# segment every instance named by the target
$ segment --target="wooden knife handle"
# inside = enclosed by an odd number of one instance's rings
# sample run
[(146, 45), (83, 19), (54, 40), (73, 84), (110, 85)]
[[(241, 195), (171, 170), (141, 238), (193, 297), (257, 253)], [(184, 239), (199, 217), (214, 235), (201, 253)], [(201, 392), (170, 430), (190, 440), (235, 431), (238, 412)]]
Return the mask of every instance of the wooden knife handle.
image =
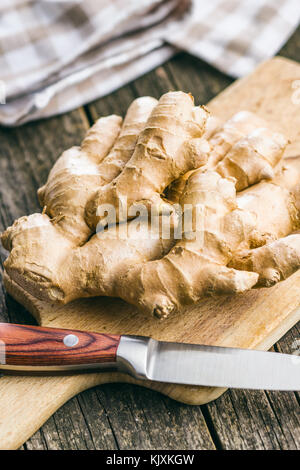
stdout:
[(21, 370), (47, 370), (48, 367), (55, 370), (78, 368), (77, 366), (115, 363), (117, 350), (121, 337), (118, 335), (101, 334), (82, 331), (64, 329), (50, 328), (4, 323), (0, 323), (0, 369), (9, 369), (9, 366), (16, 366), (15, 368)]

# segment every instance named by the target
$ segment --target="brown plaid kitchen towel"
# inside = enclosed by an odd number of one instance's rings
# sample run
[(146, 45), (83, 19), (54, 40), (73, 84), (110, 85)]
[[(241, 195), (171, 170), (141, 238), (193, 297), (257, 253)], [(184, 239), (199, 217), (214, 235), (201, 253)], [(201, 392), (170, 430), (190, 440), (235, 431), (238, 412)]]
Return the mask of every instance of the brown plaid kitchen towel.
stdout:
[(164, 62), (179, 50), (184, 50), (205, 60), (229, 75), (237, 77), (248, 73), (260, 62), (272, 56), (288, 38), (298, 25), (300, 18), (300, 0), (76, 0), (0, 0), (0, 123), (7, 125), (17, 125), (27, 121), (64, 112), (104, 95)]

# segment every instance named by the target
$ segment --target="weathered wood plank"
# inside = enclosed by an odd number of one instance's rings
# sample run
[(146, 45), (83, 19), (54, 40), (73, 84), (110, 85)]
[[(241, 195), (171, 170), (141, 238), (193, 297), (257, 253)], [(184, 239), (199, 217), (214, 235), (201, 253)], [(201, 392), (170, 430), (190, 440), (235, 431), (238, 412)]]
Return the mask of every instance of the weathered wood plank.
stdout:
[(252, 391), (234, 390), (230, 390), (217, 400), (207, 405), (207, 408), (212, 420), (215, 431), (224, 449), (228, 449), (243, 450), (248, 449), (252, 450), (277, 449), (291, 450), (300, 448), (299, 430), (299, 409), (294, 393), (274, 392)]
[(43, 427), (32, 436), (31, 439), (24, 444), (27, 450), (62, 450), (62, 446), (59, 437), (54, 417), (51, 417), (43, 426)]
[[(293, 409), (294, 405), (298, 411), (296, 424), (291, 426), (293, 437), (294, 435), (299, 447), (300, 437), (299, 438), (300, 431), (300, 412), (299, 414), (300, 406), (300, 392), (296, 392), (294, 397), (290, 394), (269, 393), (269, 398), (271, 403), (276, 402), (273, 407), (279, 419), (283, 422), (282, 426), (285, 427), (290, 425), (289, 416), (289, 412), (284, 411), (288, 409)], [(288, 332), (276, 345), (276, 351), (289, 354), (295, 354), (295, 360), (300, 361), (300, 322), (295, 327)], [(281, 405), (281, 397), (283, 402)]]
[(214, 445), (209, 433), (200, 407), (194, 407), (192, 415), (190, 407), (171, 400), (156, 393), (139, 387), (122, 384), (112, 384), (85, 391), (62, 407), (26, 444), (28, 449), (49, 449), (53, 450), (64, 449), (162, 449), (214, 449)]
[(102, 115), (118, 114), (123, 117), (126, 113), (127, 109), (131, 103), (138, 95), (133, 91), (131, 86), (125, 86), (119, 90), (101, 99), (94, 102), (89, 105), (85, 106), (85, 110), (86, 110), (91, 122), (91, 124)]
[(34, 450), (47, 448), (53, 450), (76, 450), (95, 449), (95, 447), (92, 436), (86, 422), (85, 417), (80, 408), (78, 399), (74, 398), (57, 411), (55, 415), (51, 418), (45, 424), (26, 444), (28, 449)]
[(122, 384), (115, 384), (95, 389), (99, 399), (107, 411), (108, 417), (113, 429), (120, 449), (188, 449), (192, 448), (207, 449), (213, 449), (214, 445), (207, 429), (200, 407), (193, 409), (182, 404), (173, 401), (153, 391), (139, 387)]
[(300, 26), (298, 26), (294, 33), (280, 51), (279, 54), (287, 58), (298, 61), (300, 60)]
[(207, 102), (210, 100), (233, 82), (231, 78), (223, 74), (204, 62), (194, 57), (187, 54), (180, 54), (166, 64), (166, 71), (174, 83), (177, 89), (180, 89), (186, 92), (191, 92), (195, 98), (196, 104), (202, 104)]
[(137, 96), (146, 95), (154, 96), (155, 98), (159, 99), (161, 95), (169, 91), (175, 90), (177, 88), (175, 83), (171, 80), (166, 70), (166, 65), (163, 65), (152, 71), (148, 73), (142, 77), (134, 81), (131, 85), (135, 92)]

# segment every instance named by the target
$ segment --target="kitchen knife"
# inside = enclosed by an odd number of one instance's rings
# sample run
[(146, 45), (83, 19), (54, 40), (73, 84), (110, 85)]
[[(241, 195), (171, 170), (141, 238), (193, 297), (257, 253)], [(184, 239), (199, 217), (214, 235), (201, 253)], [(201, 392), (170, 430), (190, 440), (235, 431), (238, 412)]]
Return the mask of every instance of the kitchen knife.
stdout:
[(138, 379), (179, 384), (237, 388), (279, 390), (300, 390), (300, 358), (296, 355), (223, 347), (157, 341), (149, 337), (103, 334), (83, 331), (40, 327), (0, 323), (0, 371), (43, 372), (74, 371), (72, 372), (111, 370), (128, 373)]

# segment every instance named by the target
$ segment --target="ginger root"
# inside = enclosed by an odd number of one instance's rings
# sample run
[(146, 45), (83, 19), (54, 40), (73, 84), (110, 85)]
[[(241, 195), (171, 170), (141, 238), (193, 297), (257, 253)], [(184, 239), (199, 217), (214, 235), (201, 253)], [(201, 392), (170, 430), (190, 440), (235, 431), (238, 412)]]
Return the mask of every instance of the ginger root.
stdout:
[[(65, 303), (78, 298), (93, 296), (118, 296), (149, 313), (161, 317), (209, 295), (240, 293), (253, 287), (269, 286), (289, 276), (300, 267), (300, 237), (299, 231), (300, 193), (300, 158), (287, 159), (282, 166), (282, 156), (287, 143), (285, 138), (271, 129), (265, 121), (252, 113), (243, 110), (221, 126), (204, 108), (195, 107), (191, 96), (181, 92), (169, 92), (158, 101), (149, 97), (139, 98), (132, 103), (124, 120), (114, 115), (99, 119), (87, 133), (80, 147), (73, 147), (62, 154), (51, 171), (47, 182), (38, 192), (44, 213), (21, 217), (0, 236), (3, 244), (10, 253), (5, 263), (5, 269), (9, 276), (24, 289), (36, 297), (47, 301)], [(96, 208), (110, 203), (116, 210), (116, 225), (105, 227), (107, 220)], [(141, 205), (156, 209), (154, 221), (136, 213)], [(166, 236), (162, 226), (169, 224), (170, 233)], [(95, 234), (97, 226), (101, 231)]]
[[(254, 221), (250, 213), (241, 211), (237, 208), (234, 180), (221, 177), (218, 173), (210, 171), (203, 173), (199, 171), (193, 173), (189, 178), (180, 201), (183, 211), (186, 204), (192, 205), (192, 222), (191, 231), (187, 233), (183, 232), (183, 237), (170, 251), (166, 256), (158, 260), (134, 266), (120, 279), (118, 295), (130, 303), (134, 303), (144, 311), (159, 317), (164, 317), (188, 304), (197, 302), (205, 295), (237, 293), (245, 291), (255, 285), (259, 277), (255, 272), (239, 271), (226, 266), (235, 250), (244, 242), (245, 234), (249, 236), (254, 225)], [(133, 289), (127, 289), (129, 284)]]
[(145, 124), (152, 110), (158, 101), (151, 97), (142, 97), (133, 101), (127, 112), (122, 126), (122, 118), (114, 115), (99, 119), (88, 131), (80, 147), (74, 147), (64, 152), (55, 164), (50, 173), (46, 184), (38, 190), (38, 195), (41, 206), (45, 208), (46, 212), (55, 224), (76, 244), (83, 244), (88, 238), (92, 232), (86, 223), (84, 215), (86, 203), (99, 186), (103, 186), (113, 180), (121, 171), (133, 153), (138, 136)]
[[(174, 244), (174, 239), (172, 235), (168, 238), (163, 238), (160, 231), (153, 230), (148, 221), (135, 219), (126, 224), (121, 224), (100, 234), (95, 234), (83, 246), (75, 246), (52, 222), (46, 214), (36, 213), (19, 219), (2, 234), (2, 245), (11, 252), (5, 263), (5, 269), (11, 278), (29, 293), (42, 300), (66, 303), (78, 298), (96, 296), (117, 296), (116, 282), (122, 271), (126, 271), (132, 265), (159, 258), (168, 252)], [(174, 212), (170, 217), (171, 233), (177, 228), (178, 218)]]
[[(245, 111), (240, 111), (229, 120), (222, 125), (219, 125), (217, 120), (212, 121), (202, 140), (202, 147), (200, 147), (207, 162), (202, 168), (202, 172), (212, 168), (222, 176), (227, 177), (231, 176), (236, 178), (236, 188), (238, 192), (253, 184), (258, 182), (262, 179), (270, 179), (274, 178), (274, 170), (281, 160), (287, 144), (287, 141), (283, 135), (273, 131), (268, 128), (268, 123), (251, 112)], [(166, 192), (168, 199), (174, 202), (179, 202), (180, 197), (191, 171), (183, 175), (171, 184)]]
[(160, 196), (164, 190), (171, 182), (186, 172), (203, 164), (203, 154), (198, 146), (202, 144), (200, 139), (204, 133), (208, 114), (204, 108), (194, 106), (194, 101), (191, 95), (181, 92), (169, 92), (161, 97), (157, 105), (153, 110), (144, 129), (140, 134), (132, 156), (125, 166), (121, 174), (108, 185), (101, 189), (91, 198), (86, 207), (86, 221), (93, 230), (105, 218), (97, 213), (98, 208), (109, 204), (117, 209), (116, 216), (116, 222), (127, 220), (130, 216), (128, 208), (134, 213), (134, 204), (138, 209), (141, 203), (148, 207), (156, 205), (159, 211), (166, 205)]
[(296, 233), (276, 240), (271, 243), (255, 249), (247, 250), (237, 253), (233, 259), (231, 260), (229, 265), (239, 270), (243, 270), (252, 271), (260, 275), (256, 285), (263, 287), (270, 287), (278, 282), (287, 278), (299, 269), (300, 265), (300, 235)]
[[(119, 296), (143, 310), (159, 317), (166, 317), (171, 313), (187, 305), (198, 301), (205, 296), (220, 293), (236, 293), (260, 285), (269, 286), (289, 276), (300, 267), (300, 243), (294, 237), (300, 238), (300, 235), (292, 235), (293, 239), (282, 238), (274, 243), (277, 238), (284, 237), (299, 228), (299, 216), (295, 194), (290, 193), (284, 186), (280, 186), (280, 177), (277, 183), (262, 182), (240, 193), (234, 202), (234, 181), (227, 178), (223, 178), (216, 172), (209, 171), (204, 174), (200, 169), (189, 177), (183, 194), (180, 201), (181, 205), (191, 203), (194, 210), (200, 205), (203, 215), (198, 226), (193, 225), (193, 232), (196, 236), (194, 241), (184, 238), (176, 244), (164, 258), (134, 266), (121, 278)], [(268, 282), (264, 266), (273, 268), (273, 275), (276, 270), (281, 273)], [(230, 197), (225, 198), (226, 190), (231, 183)], [(289, 256), (285, 262), (278, 254), (288, 254), (289, 248)], [(265, 262), (259, 263), (260, 256), (264, 258)], [(244, 271), (248, 271), (251, 276), (247, 277)], [(130, 284), (133, 290), (125, 289)], [(272, 271), (267, 271), (270, 279)], [(211, 185), (211, 181), (215, 181), (215, 186)]]

